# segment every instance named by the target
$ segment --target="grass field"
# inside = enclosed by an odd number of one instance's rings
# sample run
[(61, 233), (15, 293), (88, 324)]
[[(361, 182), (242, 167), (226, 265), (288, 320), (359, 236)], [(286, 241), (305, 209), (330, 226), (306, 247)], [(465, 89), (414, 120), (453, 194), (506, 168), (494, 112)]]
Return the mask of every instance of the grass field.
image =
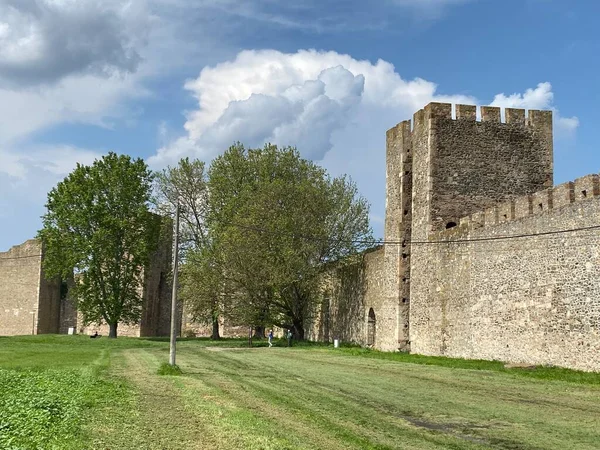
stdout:
[(390, 448), (439, 449), (600, 449), (600, 374), (586, 374), (559, 369), (507, 370), (499, 363), (434, 358), (312, 346), (246, 349), (241, 341), (186, 340), (178, 343), (178, 363), (183, 373), (179, 376), (161, 376), (156, 372), (168, 358), (168, 342), (142, 339), (92, 340), (83, 336), (40, 336), (0, 338), (0, 449), (386, 449)]

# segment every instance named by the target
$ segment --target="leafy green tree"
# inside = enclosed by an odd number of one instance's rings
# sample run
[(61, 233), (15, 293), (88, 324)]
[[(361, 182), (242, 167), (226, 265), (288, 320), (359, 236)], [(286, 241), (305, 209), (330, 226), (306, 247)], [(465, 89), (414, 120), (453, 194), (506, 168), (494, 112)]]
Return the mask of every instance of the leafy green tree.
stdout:
[(117, 338), (118, 322), (137, 323), (141, 317), (143, 272), (149, 262), (150, 256), (157, 246), (160, 234), (160, 218), (149, 211), (153, 176), (142, 159), (133, 160), (128, 156), (111, 153), (89, 166), (78, 164), (75, 170), (48, 193), (47, 210), (43, 217), (43, 227), (38, 234), (45, 246), (44, 270), (49, 278), (61, 277), (66, 280), (75, 273), (76, 281), (71, 292), (85, 323), (107, 323), (110, 329), (109, 337)]
[(345, 177), (331, 178), (323, 168), (301, 157), (295, 148), (288, 147), (280, 149), (273, 145), (268, 145), (261, 149), (246, 149), (240, 144), (236, 144), (211, 163), (208, 182), (209, 198), (208, 218), (209, 234), (218, 242), (212, 255), (218, 255), (222, 267), (227, 268), (222, 274), (233, 287), (236, 300), (230, 308), (240, 319), (257, 326), (272, 324), (293, 329), (296, 339), (304, 339), (304, 325), (318, 298), (319, 274), (324, 263), (359, 252), (372, 240), (368, 219), (369, 206), (366, 200), (359, 196), (355, 184)]
[(190, 161), (188, 157), (179, 161), (177, 167), (168, 167), (155, 175), (155, 203), (158, 211), (164, 215), (172, 215), (178, 203), (180, 207), (180, 246), (184, 261), (187, 250), (199, 250), (206, 246), (209, 242), (208, 232), (205, 219), (207, 214), (208, 201), (207, 178), (204, 161), (196, 160)]
[(180, 275), (180, 296), (186, 305), (187, 311), (196, 322), (212, 325), (211, 339), (215, 340), (220, 339), (219, 320), (227, 304), (228, 294), (227, 281), (222, 275), (222, 269), (210, 246), (206, 245), (200, 249), (189, 249), (185, 263), (181, 266)]
[(165, 215), (172, 214), (178, 204), (180, 208), (181, 287), (180, 296), (194, 320), (212, 325), (211, 339), (219, 339), (219, 318), (222, 310), (223, 286), (218, 271), (220, 267), (213, 257), (211, 242), (206, 222), (208, 202), (207, 176), (204, 162), (185, 158), (180, 160), (176, 167), (168, 167), (156, 175), (155, 184), (155, 201), (158, 211)]

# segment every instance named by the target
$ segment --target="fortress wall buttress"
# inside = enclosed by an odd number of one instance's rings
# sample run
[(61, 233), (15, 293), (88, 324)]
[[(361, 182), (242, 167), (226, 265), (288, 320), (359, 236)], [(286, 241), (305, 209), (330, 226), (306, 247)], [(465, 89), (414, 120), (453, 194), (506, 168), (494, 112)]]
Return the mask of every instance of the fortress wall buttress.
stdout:
[[(412, 207), (412, 150), (411, 121), (404, 121), (387, 131), (386, 142), (386, 195), (385, 240), (390, 243), (371, 249), (327, 269), (322, 276), (323, 301), (313, 313), (306, 326), (308, 339), (329, 340), (338, 339), (389, 351), (409, 351), (410, 250)], [(371, 309), (375, 320), (369, 317)]]
[[(172, 275), (171, 271), (172, 259), (172, 233), (173, 225), (172, 220), (160, 217), (156, 219), (160, 221), (161, 235), (158, 247), (152, 256), (148, 267), (144, 274), (142, 318), (140, 324), (140, 336), (168, 336), (170, 332), (171, 315)], [(181, 330), (181, 318), (180, 316), (178, 330)]]
[[(48, 280), (42, 266), (40, 271), (39, 292), (38, 323), (37, 334), (55, 334), (59, 333), (61, 317), (61, 283), (59, 277)], [(42, 261), (44, 252), (42, 244)]]
[[(386, 243), (384, 247), (384, 288), (382, 299), (366, 306), (366, 312), (373, 308), (376, 321), (376, 336), (374, 347), (383, 350), (399, 350), (406, 351), (410, 350), (409, 327), (410, 284), (410, 251), (412, 207), (412, 144), (411, 121), (404, 121), (387, 131), (386, 140), (386, 210), (384, 235)], [(368, 316), (364, 319), (368, 323)]]

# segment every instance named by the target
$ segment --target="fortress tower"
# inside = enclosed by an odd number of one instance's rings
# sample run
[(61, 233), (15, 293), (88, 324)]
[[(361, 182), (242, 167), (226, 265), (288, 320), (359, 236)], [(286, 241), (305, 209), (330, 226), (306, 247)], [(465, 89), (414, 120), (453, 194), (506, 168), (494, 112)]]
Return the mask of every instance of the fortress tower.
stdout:
[(410, 350), (410, 289), (411, 269), (418, 270), (419, 262), (411, 263), (411, 255), (418, 245), (410, 245), (411, 241), (428, 241), (432, 232), (457, 226), (461, 217), (492, 207), (498, 203), (551, 187), (553, 182), (552, 112), (531, 110), (527, 118), (523, 109), (505, 109), (505, 123), (501, 122), (501, 108), (481, 107), (481, 121), (476, 120), (477, 106), (456, 105), (456, 119), (452, 119), (452, 104), (431, 103), (414, 115), (412, 131), (410, 121), (403, 121), (387, 132), (386, 167), (386, 202), (384, 268), (384, 310), (379, 313), (381, 329), (396, 329), (395, 333), (379, 338), (378, 347), (384, 349)]
[(552, 111), (530, 110), (527, 118), (523, 109), (505, 109), (505, 123), (501, 122), (500, 107), (481, 107), (481, 121), (476, 121), (476, 106), (456, 105), (456, 119), (452, 119), (452, 108), (451, 104), (431, 103), (414, 115), (414, 129), (412, 135), (412, 146), (414, 150), (413, 179), (413, 240), (427, 240), (430, 232), (451, 228), (458, 225), (460, 218), (491, 207), (501, 202), (552, 187), (553, 179)]

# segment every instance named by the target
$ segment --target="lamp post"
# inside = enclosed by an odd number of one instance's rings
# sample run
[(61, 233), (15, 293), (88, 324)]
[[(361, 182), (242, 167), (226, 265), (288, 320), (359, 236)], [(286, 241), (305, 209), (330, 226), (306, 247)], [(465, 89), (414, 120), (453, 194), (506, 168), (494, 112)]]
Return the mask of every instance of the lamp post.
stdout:
[(174, 229), (174, 240), (173, 263), (172, 297), (171, 314), (170, 346), (170, 355), (169, 364), (173, 367), (176, 363), (176, 346), (177, 324), (177, 294), (178, 272), (178, 258), (179, 236), (179, 216), (180, 210), (179, 203), (177, 203), (175, 216)]

